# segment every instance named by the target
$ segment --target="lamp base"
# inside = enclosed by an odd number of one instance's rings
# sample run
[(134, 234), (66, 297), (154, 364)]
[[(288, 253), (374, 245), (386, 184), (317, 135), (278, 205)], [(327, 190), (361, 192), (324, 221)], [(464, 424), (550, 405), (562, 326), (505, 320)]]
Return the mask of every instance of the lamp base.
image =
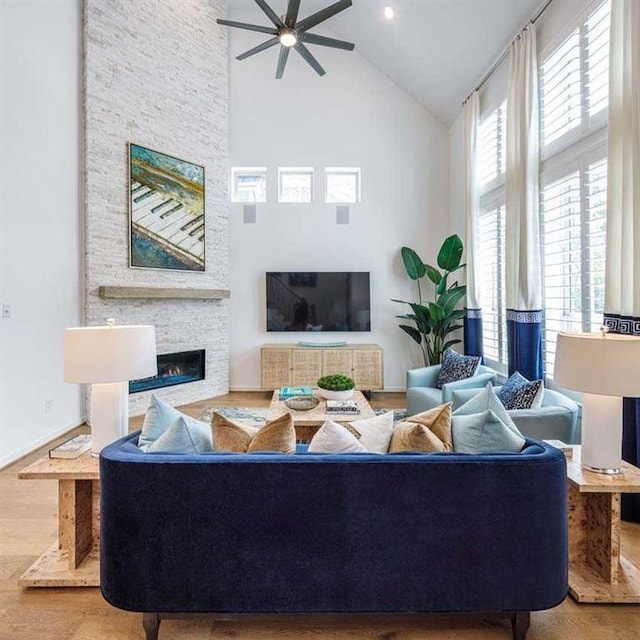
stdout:
[(582, 430), (582, 467), (592, 472), (609, 475), (616, 475), (622, 473), (622, 399), (615, 396), (605, 396), (587, 393), (583, 393)]
[(128, 381), (113, 383), (96, 383), (92, 385), (90, 420), (91, 426), (92, 456), (97, 457), (105, 446), (128, 433)]

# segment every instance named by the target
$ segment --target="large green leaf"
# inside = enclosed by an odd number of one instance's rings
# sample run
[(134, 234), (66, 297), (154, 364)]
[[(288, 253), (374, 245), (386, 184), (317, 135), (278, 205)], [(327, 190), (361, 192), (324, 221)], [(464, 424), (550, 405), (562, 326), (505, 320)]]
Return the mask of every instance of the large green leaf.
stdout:
[(447, 273), (445, 273), (438, 284), (436, 288), (436, 293), (438, 296), (443, 294), (447, 289)]
[(454, 345), (455, 344), (460, 343), (463, 341), (459, 339), (453, 339), (455, 340), (450, 340), (444, 343), (442, 348), (443, 352), (448, 348)]
[(462, 241), (458, 235), (454, 234), (445, 239), (441, 247), (437, 257), (437, 263), (440, 268), (449, 271), (456, 269), (460, 264), (463, 251), (463, 245)]
[(406, 325), (399, 325), (399, 327), (409, 335), (417, 344), (421, 344), (422, 340), (422, 335), (416, 328)]
[(456, 309), (449, 314), (449, 319), (453, 320), (457, 320), (462, 319), (466, 317), (466, 310), (464, 309)]
[(418, 303), (411, 303), (410, 305), (416, 317), (416, 324), (420, 332), (426, 335), (430, 332), (432, 323), (428, 307), (426, 307)]
[(429, 264), (425, 265), (426, 269), (426, 274), (429, 279), (436, 285), (440, 283), (442, 276), (439, 271)]
[(429, 302), (429, 312), (431, 319), (433, 323), (438, 322), (442, 320), (446, 317), (445, 310), (438, 304), (433, 302)]
[(443, 307), (448, 317), (451, 314), (460, 300), (466, 295), (466, 286), (460, 286), (448, 290), (439, 297), (438, 304)]
[(412, 249), (408, 247), (402, 247), (401, 252), (403, 262), (405, 270), (410, 279), (417, 280), (425, 276), (426, 270), (425, 265), (416, 252)]

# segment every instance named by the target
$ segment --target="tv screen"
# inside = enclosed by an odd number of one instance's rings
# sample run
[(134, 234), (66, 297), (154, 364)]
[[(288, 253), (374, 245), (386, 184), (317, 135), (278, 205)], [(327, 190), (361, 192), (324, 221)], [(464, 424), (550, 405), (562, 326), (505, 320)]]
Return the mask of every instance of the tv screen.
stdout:
[(370, 331), (370, 289), (368, 272), (267, 272), (266, 277), (267, 331), (330, 331), (334, 332), (349, 331)]

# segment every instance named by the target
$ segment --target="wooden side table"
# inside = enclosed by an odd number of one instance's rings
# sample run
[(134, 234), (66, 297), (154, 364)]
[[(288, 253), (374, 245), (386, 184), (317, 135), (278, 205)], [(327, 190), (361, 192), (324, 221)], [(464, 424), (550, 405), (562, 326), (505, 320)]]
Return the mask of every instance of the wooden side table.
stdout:
[(579, 602), (606, 603), (640, 603), (640, 570), (621, 554), (620, 543), (620, 503), (621, 493), (640, 493), (640, 469), (623, 461), (623, 473), (618, 475), (607, 475), (595, 473), (582, 469), (580, 465), (580, 447), (573, 447), (573, 457), (567, 460), (569, 487), (569, 592)]
[(58, 479), (58, 539), (21, 577), (17, 583), (22, 586), (37, 587), (99, 586), (99, 461), (88, 452), (75, 459), (59, 459), (41, 458), (18, 473), (18, 479)]

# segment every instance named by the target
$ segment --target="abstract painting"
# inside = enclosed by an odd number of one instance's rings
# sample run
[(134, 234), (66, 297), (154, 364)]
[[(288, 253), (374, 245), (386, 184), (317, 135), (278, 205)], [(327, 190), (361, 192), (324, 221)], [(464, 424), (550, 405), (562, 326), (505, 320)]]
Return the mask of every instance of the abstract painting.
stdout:
[(205, 205), (204, 167), (131, 143), (129, 147), (129, 161), (130, 267), (141, 268), (198, 271), (205, 271)]

